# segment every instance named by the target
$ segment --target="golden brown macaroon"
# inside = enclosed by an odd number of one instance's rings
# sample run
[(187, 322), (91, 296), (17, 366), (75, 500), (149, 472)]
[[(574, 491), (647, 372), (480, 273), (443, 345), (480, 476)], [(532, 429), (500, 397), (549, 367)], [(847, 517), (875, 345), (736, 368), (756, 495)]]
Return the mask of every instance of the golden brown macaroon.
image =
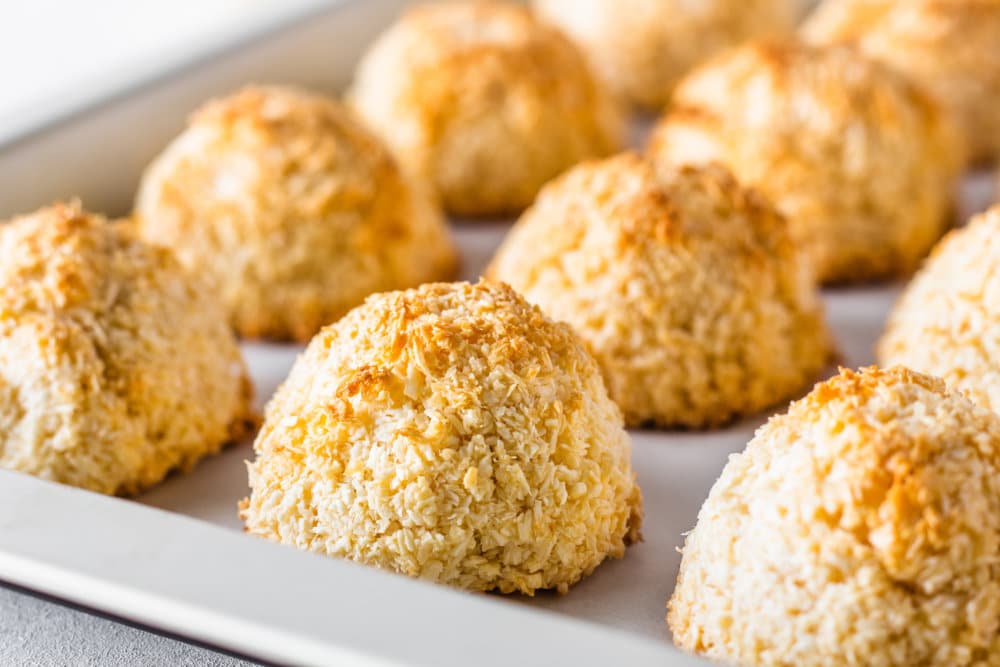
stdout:
[(316, 336), (268, 407), (266, 421), (255, 443), (256, 461), (249, 466), (251, 495), (240, 507), (248, 532), (282, 543), (468, 589), (528, 593), (551, 587), (564, 591), (609, 556), (622, 557), (626, 544), (638, 538), (642, 500), (630, 465), (630, 441), (617, 408), (608, 397), (595, 363), (568, 326), (549, 320), (504, 284), (429, 284), (414, 290), (376, 295)]
[(981, 406), (1000, 412), (1000, 267), (1000, 204), (988, 212), (973, 218), (967, 227), (951, 232), (935, 249), (927, 263), (909, 285), (889, 318), (886, 331), (879, 345), (879, 360), (883, 365), (900, 364), (942, 377), (949, 385), (964, 392)]
[(699, 427), (717, 425), (793, 396), (814, 379), (831, 356), (831, 345), (817, 292), (806, 258), (791, 240), (785, 222), (759, 194), (739, 186), (727, 171), (717, 166), (656, 169), (655, 165), (630, 153), (606, 160), (582, 164), (550, 184), (512, 230), (486, 273), (491, 278), (506, 281), (555, 319), (569, 322), (586, 342), (601, 367), (611, 395), (623, 410), (627, 424)]
[(437, 206), (426, 189), (402, 172), (381, 142), (342, 105), (331, 99), (289, 87), (248, 87), (235, 94), (209, 102), (193, 115), (188, 127), (146, 170), (135, 205), (141, 236), (172, 248), (188, 268), (207, 277), (221, 294), (233, 327), (242, 336), (306, 341), (322, 326), (336, 319), (371, 293), (452, 277), (457, 268), (455, 251)]
[(650, 151), (658, 159), (674, 163), (719, 161), (730, 167), (739, 180), (762, 190), (789, 219), (793, 231), (812, 257), (816, 273), (823, 282), (840, 284), (910, 274), (950, 222), (959, 158), (957, 134), (933, 102), (901, 76), (847, 48), (816, 48), (794, 44), (756, 43), (721, 56), (695, 71), (677, 88), (673, 111), (660, 121), (651, 140)]
[(185, 470), (245, 432), (252, 417), (250, 401), (252, 391), (237, 344), (211, 292), (194, 276), (187, 274), (169, 251), (144, 243), (129, 228), (83, 212), (78, 205), (56, 205), (0, 224), (0, 467), (108, 494), (133, 494), (158, 482), (173, 468)]
[(402, 161), (432, 182), (450, 213), (466, 216), (487, 216), (515, 212), (530, 204), (541, 185), (579, 160), (613, 153), (624, 140), (624, 119), (604, 85), (594, 78), (581, 52), (558, 31), (539, 23), (526, 8), (495, 2), (442, 2), (413, 8), (376, 41), (360, 64), (351, 96), (359, 110), (390, 144)]
[(665, 106), (675, 85), (687, 71), (707, 58), (752, 38), (789, 34), (793, 31), (799, 3), (795, 0), (609, 0), (534, 0), (533, 4), (540, 17), (564, 30), (579, 43), (613, 91), (634, 105), (651, 109), (659, 109)]
[(761, 428), (742, 454), (732, 456), (699, 512), (697, 525), (687, 538), (677, 584), (669, 605), (668, 623), (678, 646), (721, 662), (760, 667), (855, 665), (891, 667), (983, 667), (1000, 664), (1000, 571), (1000, 417), (947, 389), (941, 380), (899, 367), (884, 370), (872, 367), (857, 373), (845, 370)]
[(803, 28), (804, 37), (816, 43), (854, 43), (867, 54), (895, 68), (928, 89), (953, 116), (964, 136), (968, 158), (978, 161), (997, 158), (1000, 154), (1000, 0), (826, 0), (814, 13)]

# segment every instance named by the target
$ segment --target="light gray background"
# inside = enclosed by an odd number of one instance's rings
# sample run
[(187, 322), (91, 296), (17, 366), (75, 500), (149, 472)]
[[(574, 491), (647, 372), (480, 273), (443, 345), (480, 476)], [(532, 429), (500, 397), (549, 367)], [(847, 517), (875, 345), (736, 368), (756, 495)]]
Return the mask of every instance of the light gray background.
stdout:
[(155, 634), (0, 586), (0, 665), (7, 667), (117, 667), (121, 666), (164, 667), (248, 667), (257, 664)]

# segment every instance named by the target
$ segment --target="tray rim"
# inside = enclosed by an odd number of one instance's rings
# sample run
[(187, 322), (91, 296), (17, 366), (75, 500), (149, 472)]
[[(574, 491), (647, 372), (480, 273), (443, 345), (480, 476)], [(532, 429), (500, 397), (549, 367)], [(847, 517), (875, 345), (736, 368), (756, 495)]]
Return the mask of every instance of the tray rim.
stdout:
[[(607, 665), (611, 660), (631, 665), (695, 666), (707, 663), (660, 642), (591, 622), (537, 609), (506, 596), (470, 593), (279, 545), (175, 513), (58, 484), (10, 471), (0, 471), (0, 580), (241, 654), (275, 662), (308, 665), (465, 665), (472, 654), (483, 667), (517, 664)], [(497, 637), (519, 637), (501, 652), (481, 650), (496, 643)], [(329, 605), (329, 600), (351, 599), (352, 605)]]

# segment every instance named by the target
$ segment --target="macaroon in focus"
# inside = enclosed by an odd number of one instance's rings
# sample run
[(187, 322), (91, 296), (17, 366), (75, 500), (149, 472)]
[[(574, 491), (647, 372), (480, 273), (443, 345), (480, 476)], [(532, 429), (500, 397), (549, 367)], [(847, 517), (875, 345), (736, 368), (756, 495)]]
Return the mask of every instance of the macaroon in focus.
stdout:
[(930, 91), (951, 114), (962, 131), (967, 155), (973, 161), (996, 160), (1000, 155), (1000, 0), (908, 0), (904, 2), (889, 0), (825, 0), (802, 28), (805, 38), (817, 44), (852, 43), (868, 55), (893, 67)]
[(107, 494), (134, 494), (161, 481), (170, 470), (191, 468), (197, 461), (245, 434), (252, 425), (251, 387), (240, 351), (214, 295), (197, 277), (186, 273), (170, 251), (150, 245), (137, 238), (129, 227), (85, 212), (76, 204), (58, 204), (0, 224), (0, 467)]
[(473, 2), (447, 2), (423, 5), (410, 9), (373, 44), (360, 64), (350, 98), (368, 122), (386, 139), (401, 160), (432, 183), (449, 213), (470, 217), (493, 216), (517, 212), (531, 203), (541, 185), (581, 159), (611, 154), (624, 142), (625, 118), (602, 82), (593, 75), (584, 55), (562, 33), (539, 22), (526, 7), (481, 0)]
[(1000, 545), (1000, 418), (934, 378), (899, 367), (883, 370), (873, 367), (859, 372), (843, 371), (761, 428), (742, 454), (732, 456), (699, 512), (696, 528), (687, 537), (677, 584), (669, 605), (668, 620), (676, 645), (724, 663), (763, 667), (853, 665), (956, 667), (994, 665), (1000, 652), (1000, 573), (996, 566)]
[(961, 390), (981, 406), (1000, 412), (1000, 286), (996, 277), (1000, 274), (1000, 204), (985, 213), (974, 217), (966, 227), (953, 231), (940, 242), (923, 268), (908, 286), (890, 316), (886, 330), (879, 344), (879, 359), (881, 364), (900, 364), (941, 377), (952, 387)]
[(457, 269), (456, 253), (437, 205), (428, 189), (397, 166), (389, 151), (346, 107), (324, 96), (286, 87), (248, 87), (234, 94), (209, 102), (193, 115), (186, 130), (150, 165), (143, 177), (136, 205), (139, 232), (145, 239), (172, 248), (187, 268), (205, 276), (220, 294), (234, 329), (243, 337), (306, 341), (321, 327), (339, 317), (372, 293), (453, 277)]
[(599, 73), (615, 93), (633, 105), (657, 111), (666, 105), (677, 82), (693, 67), (720, 52), (754, 38), (782, 36), (793, 32), (799, 8), (798, 0), (700, 0), (694, 3), (682, 0), (534, 0), (533, 5), (540, 17), (563, 30), (581, 45)]
[(950, 224), (961, 153), (959, 136), (945, 115), (929, 97), (900, 75), (846, 47), (830, 48), (760, 42), (726, 54), (697, 69), (678, 86), (672, 109), (655, 128), (648, 150), (657, 159), (672, 163), (719, 161), (728, 166), (740, 181), (760, 189), (787, 217), (799, 242), (807, 248), (819, 279), (826, 283), (849, 283), (909, 275)]
[(551, 321), (504, 284), (429, 284), (413, 290), (375, 295), (315, 337), (269, 405), (249, 469), (251, 496), (240, 505), (247, 532), (289, 545), (467, 589), (527, 593), (553, 588), (563, 592), (609, 557), (622, 557), (627, 544), (639, 538), (641, 497), (630, 462), (630, 442), (619, 411), (608, 396), (596, 364), (568, 325)]
[(814, 380), (832, 355), (832, 345), (807, 257), (792, 240), (786, 222), (760, 194), (741, 186), (720, 166), (664, 168), (630, 153), (604, 160), (581, 164), (549, 185), (511, 231), (486, 273), (489, 278), (505, 281), (555, 319), (570, 323), (585, 341), (601, 367), (611, 395), (623, 410), (627, 424), (694, 427), (715, 426), (790, 398)]

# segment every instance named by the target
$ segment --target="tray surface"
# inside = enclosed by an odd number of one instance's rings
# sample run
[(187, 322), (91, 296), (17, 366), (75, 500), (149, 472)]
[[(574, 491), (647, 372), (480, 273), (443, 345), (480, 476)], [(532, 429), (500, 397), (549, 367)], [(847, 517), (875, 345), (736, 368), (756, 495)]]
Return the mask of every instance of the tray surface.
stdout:
[[(768, 416), (786, 408), (780, 404), (769, 411), (742, 420), (726, 428), (706, 431), (633, 430), (633, 462), (645, 500), (644, 542), (629, 548), (624, 559), (606, 561), (591, 575), (572, 588), (569, 594), (540, 593), (533, 598), (512, 596), (505, 599), (606, 625), (661, 641), (669, 641), (670, 635), (664, 620), (665, 603), (674, 587), (684, 532), (693, 528), (698, 509), (731, 453), (740, 451)], [(250, 443), (243, 443), (202, 464), (189, 475), (175, 477), (141, 497), (139, 502), (208, 521), (234, 531), (242, 528), (235, 511), (236, 502), (247, 493), (247, 479), (242, 461), (252, 458)], [(860, 367), (874, 362), (873, 348), (901, 284), (824, 291), (825, 309), (845, 367)], [(509, 227), (509, 222), (465, 222), (454, 227), (463, 258), (463, 279), (476, 280)], [(271, 394), (286, 375), (301, 346), (249, 343), (243, 346), (258, 392), (258, 401)], [(963, 213), (983, 207), (992, 195), (988, 176), (969, 180), (963, 192)]]
[[(244, 461), (252, 457), (250, 441), (240, 443), (132, 501), (103, 497), (0, 471), (0, 578), (157, 627), (270, 660), (300, 664), (409, 664), (465, 665), (473, 655), (479, 665), (536, 664), (708, 664), (671, 650), (664, 614), (680, 560), (677, 550), (709, 489), (731, 453), (741, 450), (768, 414), (761, 414), (720, 430), (704, 432), (633, 431), (633, 461), (645, 499), (644, 543), (629, 548), (623, 560), (606, 562), (564, 596), (543, 593), (535, 597), (471, 595), (266, 543), (242, 534), (235, 504), (248, 492)], [(203, 98), (253, 80), (297, 83), (334, 91), (344, 84), (360, 51), (405, 2), (382, 0), (339, 4), (327, 13), (191, 70), (144, 87), (107, 106), (0, 147), (0, 216), (33, 208), (53, 199), (80, 195), (87, 207), (115, 214), (126, 212), (140, 169), (177, 130), (184, 115)], [(873, 346), (900, 285), (825, 291), (827, 314), (846, 367), (872, 363)], [(244, 347), (261, 407), (285, 376), (301, 347), (248, 342)], [(455, 232), (463, 254), (465, 279), (475, 279), (509, 226), (506, 222), (456, 224)], [(982, 173), (964, 183), (959, 220), (994, 200), (991, 177)]]

